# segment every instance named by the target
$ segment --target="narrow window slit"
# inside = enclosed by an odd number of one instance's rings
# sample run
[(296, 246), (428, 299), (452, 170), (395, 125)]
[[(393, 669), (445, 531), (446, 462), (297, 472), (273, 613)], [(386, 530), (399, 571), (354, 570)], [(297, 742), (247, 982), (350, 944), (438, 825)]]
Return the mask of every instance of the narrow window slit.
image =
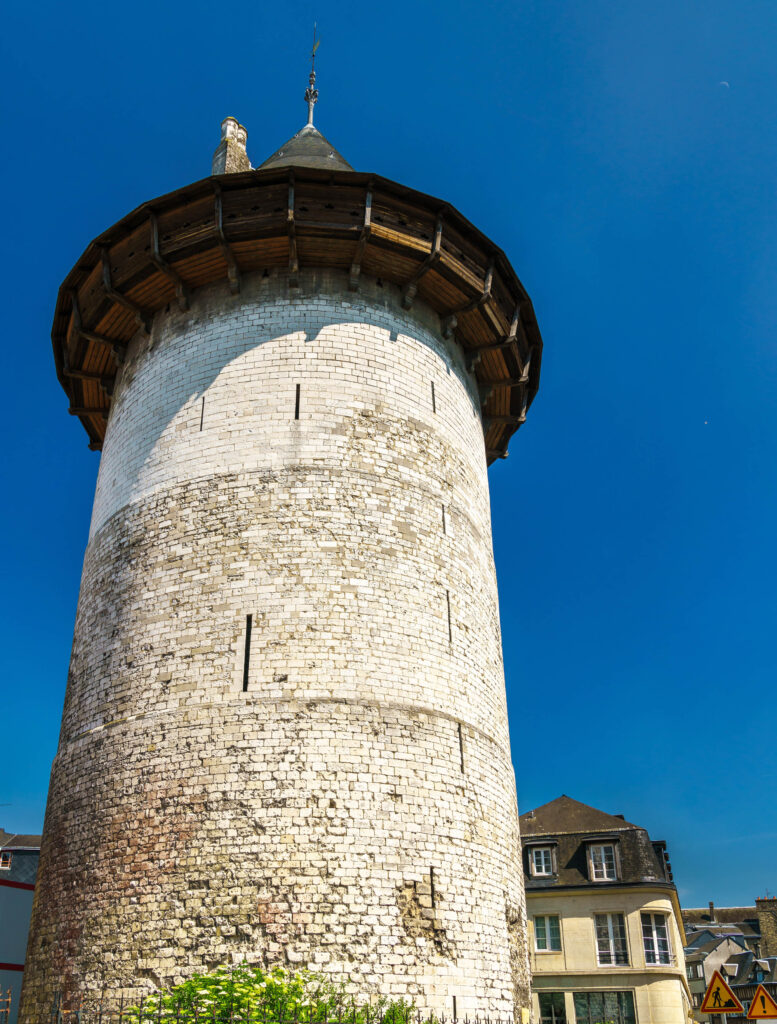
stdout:
[(457, 999), (456, 995), (452, 995), (453, 1011), (453, 1020), (456, 1021), (457, 1019)]
[(243, 692), (248, 692), (250, 659), (250, 651), (252, 624), (252, 615), (248, 614), (246, 617), (245, 642), (244, 664), (243, 673)]
[(445, 592), (446, 594), (447, 617), (448, 627), (448, 633), (449, 643), (452, 643), (452, 628), (451, 611), (450, 592), (447, 588)]
[(432, 410), (435, 415), (437, 411), (436, 407), (436, 403), (435, 386), (433, 380), (431, 383), (431, 392)]
[(205, 397), (203, 394), (201, 404), (201, 413), (199, 429), (201, 433), (203, 429), (204, 415), (205, 401)]
[(442, 530), (444, 535), (448, 535), (447, 534), (446, 508), (444, 502), (441, 506), (442, 518)]
[(463, 774), (465, 772), (463, 739), (462, 724), (458, 723), (457, 727), (460, 759), (460, 769)]
[(301, 386), (298, 382), (296, 386), (295, 410), (295, 414), (294, 416), (295, 420), (299, 420), (300, 406), (300, 398)]
[(436, 907), (436, 896), (435, 889), (434, 872), (434, 868), (430, 866), (430, 873), (429, 871), (430, 881), (430, 895), (432, 908)]

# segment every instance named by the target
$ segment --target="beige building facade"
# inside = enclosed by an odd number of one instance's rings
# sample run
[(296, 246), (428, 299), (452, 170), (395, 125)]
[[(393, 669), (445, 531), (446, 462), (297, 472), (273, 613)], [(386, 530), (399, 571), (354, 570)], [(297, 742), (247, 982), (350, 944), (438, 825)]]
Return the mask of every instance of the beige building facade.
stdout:
[(521, 817), (532, 977), (534, 1021), (541, 1024), (684, 1024), (689, 1020), (690, 999), (684, 964), (682, 918), (663, 843), (652, 843), (643, 829), (565, 797)]

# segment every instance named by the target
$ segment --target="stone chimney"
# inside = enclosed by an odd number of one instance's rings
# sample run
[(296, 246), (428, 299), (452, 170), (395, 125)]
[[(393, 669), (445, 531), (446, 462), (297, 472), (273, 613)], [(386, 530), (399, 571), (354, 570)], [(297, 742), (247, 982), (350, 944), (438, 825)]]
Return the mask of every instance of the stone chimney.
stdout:
[(773, 897), (756, 898), (755, 903), (762, 940), (761, 950), (763, 957), (777, 957), (777, 898)]
[(227, 117), (221, 124), (221, 141), (213, 156), (212, 171), (213, 175), (246, 171), (252, 168), (246, 152), (247, 131), (234, 117)]
[(709, 916), (710, 922), (715, 922), (715, 910), (713, 901), (709, 901)]

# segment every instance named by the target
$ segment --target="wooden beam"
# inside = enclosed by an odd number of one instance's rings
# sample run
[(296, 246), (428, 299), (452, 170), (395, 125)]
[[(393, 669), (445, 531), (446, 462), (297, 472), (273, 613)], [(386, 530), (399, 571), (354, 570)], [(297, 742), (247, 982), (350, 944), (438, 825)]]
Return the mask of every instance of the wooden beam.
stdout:
[(153, 316), (131, 300), (116, 290), (112, 284), (109, 249), (105, 245), (102, 249), (102, 282), (105, 293), (108, 298), (127, 309), (134, 314), (139, 326), (148, 336), (151, 332), (151, 324)]
[(488, 458), (495, 459), (504, 459), (508, 458), (509, 452), (495, 449), (486, 449), (486, 453)]
[(494, 261), (489, 264), (485, 277), (481, 294), (470, 302), (460, 307), (449, 311), (448, 317), (454, 316), (458, 314), (471, 312), (482, 307), (491, 299), (491, 291), (495, 266)]
[(109, 412), (109, 408), (97, 407), (69, 407), (68, 413), (75, 416), (90, 415), (100, 415), (107, 418)]
[(159, 241), (158, 221), (155, 213), (150, 210), (151, 248), (151, 259), (158, 268), (174, 285), (179, 306), (182, 311), (188, 310), (190, 303), (189, 292), (184, 282), (178, 274), (164, 259), (161, 255)]
[(117, 364), (121, 365), (126, 357), (126, 345), (121, 342), (85, 329), (82, 322), (77, 290), (72, 290), (71, 295), (72, 325), (76, 333), (86, 340), (107, 346), (111, 351)]
[(484, 425), (498, 424), (519, 425), (525, 422), (526, 418), (525, 413), (521, 415), (488, 415), (484, 417)]
[(527, 345), (525, 333), (521, 319), (521, 308), (526, 300), (521, 300), (515, 307), (510, 329), (508, 335), (498, 341), (481, 346), (469, 352), (467, 362), (468, 369), (472, 370), (481, 360), (481, 356), (485, 353), (509, 349), (516, 345), (516, 354), (523, 374), (526, 368), (526, 364), (531, 355), (531, 348), (525, 356)]
[(410, 309), (412, 305), (417, 292), (418, 284), (422, 278), (440, 259), (443, 227), (442, 213), (439, 213), (436, 221), (434, 237), (430, 253), (410, 278), (404, 287), (402, 300), (404, 308)]
[(219, 183), (213, 179), (212, 183), (215, 194), (215, 223), (218, 242), (227, 266), (227, 272), (231, 293), (235, 294), (239, 293), (241, 285), (240, 273), (233, 253), (224, 233), (223, 226), (223, 212), (222, 191)]
[(490, 388), (505, 387), (514, 387), (528, 384), (529, 378), (528, 371), (517, 378), (507, 378), (479, 381), (482, 385)]
[(365, 208), (364, 219), (353, 262), (351, 266), (349, 278), (349, 289), (353, 291), (358, 290), (358, 284), (361, 271), (361, 263), (372, 228), (371, 218), (372, 212), (372, 186), (370, 182), (365, 195)]
[(288, 244), (289, 248), (288, 267), (289, 287), (299, 287), (299, 266), (296, 237), (294, 176), (293, 171), (289, 173), (288, 186), (287, 217)]
[(113, 377), (104, 375), (97, 373), (80, 370), (75, 370), (67, 367), (63, 369), (64, 375), (72, 379), (96, 382), (101, 389), (108, 397), (112, 396), (115, 381)]

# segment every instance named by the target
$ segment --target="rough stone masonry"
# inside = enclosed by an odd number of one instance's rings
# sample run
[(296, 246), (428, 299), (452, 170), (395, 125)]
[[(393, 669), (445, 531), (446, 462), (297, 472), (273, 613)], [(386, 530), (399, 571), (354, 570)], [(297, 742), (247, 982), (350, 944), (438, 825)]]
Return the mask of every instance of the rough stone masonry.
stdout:
[(420, 300), (406, 310), (397, 287), (365, 276), (355, 294), (343, 272), (303, 270), (294, 288), (282, 271), (246, 275), (236, 297), (223, 282), (195, 290), (189, 309), (157, 312), (150, 335), (136, 333), (117, 378), (102, 456), (81, 588), (60, 742), (53, 768), (20, 1019), (36, 1021), (56, 992), (121, 991), (129, 997), (223, 964), (303, 965), (346, 981), (352, 992), (414, 998), (422, 1009), (451, 1012), (518, 1016), (530, 1004), (515, 784), (510, 755), (480, 396), (456, 339), (443, 337), (439, 317)]

